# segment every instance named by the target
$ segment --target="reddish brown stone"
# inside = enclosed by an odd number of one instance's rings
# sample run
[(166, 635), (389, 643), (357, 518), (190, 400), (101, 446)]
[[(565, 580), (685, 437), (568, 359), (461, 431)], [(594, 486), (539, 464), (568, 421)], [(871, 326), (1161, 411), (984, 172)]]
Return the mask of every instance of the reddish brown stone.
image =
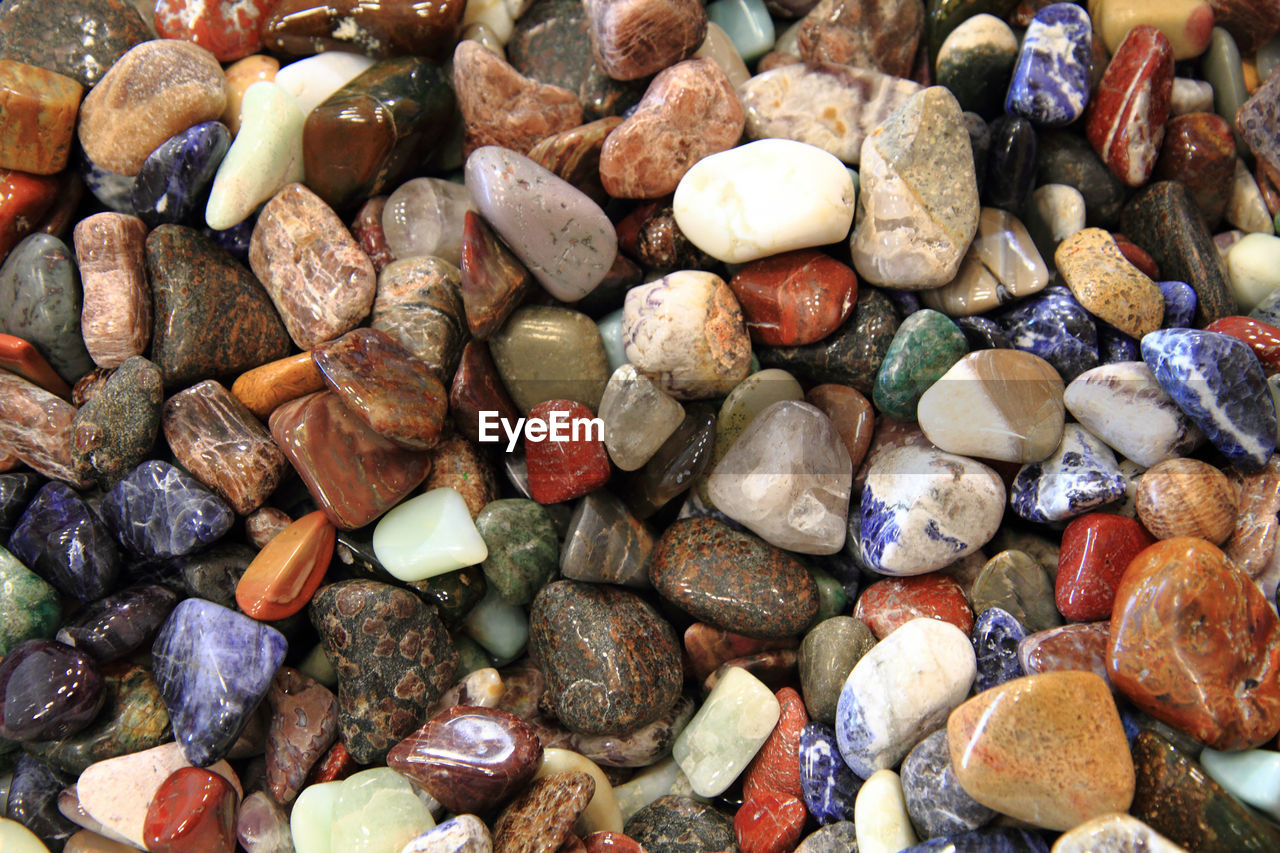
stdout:
[(1212, 232), (1220, 221), (1232, 191), (1236, 152), (1234, 137), (1227, 121), (1213, 113), (1192, 113), (1173, 117), (1169, 121), (1152, 180), (1175, 180), (1186, 186)]
[(1160, 280), (1159, 270), (1150, 254), (1121, 234), (1113, 232), (1112, 237), (1125, 259), (1154, 281)]
[(530, 421), (537, 419), (549, 420), (553, 415), (564, 416), (563, 430), (568, 436), (568, 440), (534, 439), (526, 431), (525, 444), (530, 495), (536, 501), (543, 504), (559, 503), (584, 495), (604, 485), (610, 477), (611, 468), (601, 429), (590, 428), (590, 420), (595, 416), (587, 406), (572, 400), (548, 400), (534, 406), (527, 415)]
[(784, 687), (775, 693), (781, 709), (780, 719), (774, 730), (744, 773), (743, 782), (743, 796), (748, 800), (770, 791), (803, 799), (798, 753), (801, 733), (810, 720), (801, 697), (792, 687)]
[(1273, 455), (1261, 472), (1240, 476), (1239, 506), (1234, 531), (1223, 549), (1233, 564), (1252, 578), (1258, 578), (1271, 562), (1275, 549), (1280, 523), (1276, 513), (1280, 511), (1280, 457)]
[(440, 441), (430, 454), (431, 471), (424, 485), (425, 491), (447, 486), (460, 493), (473, 517), (498, 496), (496, 476), (489, 460), (474, 443), (462, 436), (455, 434)]
[(309, 56), (319, 51), (332, 50), (362, 53), (377, 58), (409, 55), (427, 57), (438, 62), (445, 61), (456, 40), (466, 4), (442, 0), (280, 0), (262, 26), (261, 32), (264, 45), (271, 51), (296, 56)]
[(1280, 6), (1269, 0), (1208, 0), (1213, 12), (1214, 25), (1222, 27), (1232, 35), (1242, 55), (1250, 56), (1280, 29)]
[(386, 333), (376, 329), (362, 328), (353, 330), (337, 340), (317, 347), (311, 353), (329, 386), (355, 414), (380, 435), (401, 446), (413, 450), (426, 450), (438, 443), (447, 413), (447, 397), (443, 385), (426, 365)]
[(1112, 611), (1116, 589), (1131, 560), (1155, 541), (1135, 519), (1104, 513), (1090, 513), (1073, 520), (1063, 533), (1055, 582), (1055, 600), (1058, 610), (1065, 618), (1075, 621), (1090, 621), (1109, 618)]
[(6, 370), (59, 397), (66, 399), (71, 397), (73, 391), (30, 341), (11, 335), (0, 333), (0, 370)]
[(776, 255), (746, 264), (730, 279), (729, 284), (740, 304), (753, 341), (770, 346), (795, 346), (822, 340), (838, 328), (852, 313), (857, 294), (857, 278), (850, 267), (816, 250), (800, 250)]
[(63, 480), (78, 488), (87, 488), (91, 482), (75, 475), (72, 450), (74, 407), (64, 400), (12, 373), (0, 370), (0, 410), (5, 413), (0, 419), (0, 450), (14, 454), (33, 469), (51, 479)]
[(4, 258), (14, 246), (26, 236), (39, 228), (41, 221), (55, 204), (62, 184), (56, 176), (40, 176), (12, 170), (0, 170), (0, 261)]
[(542, 84), (523, 76), (504, 60), (472, 40), (459, 41), (454, 53), (453, 81), (464, 124), (464, 155), (486, 145), (496, 145), (524, 154), (543, 138), (577, 127), (583, 122), (582, 108), (575, 94), (558, 86)]
[(803, 801), (799, 796), (764, 789), (748, 797), (734, 815), (734, 830), (741, 853), (788, 853), (795, 848), (803, 831), (807, 814)]
[(623, 120), (616, 116), (609, 116), (543, 139), (528, 151), (528, 157), (589, 196), (598, 204), (602, 205), (608, 200), (600, 179), (599, 164), (601, 152), (607, 137)]
[(81, 220), (75, 227), (74, 242), (83, 291), (81, 330), (86, 349), (99, 367), (115, 367), (131, 356), (144, 354), (151, 339), (152, 325), (152, 299), (145, 268), (145, 243), (147, 228), (139, 218), (119, 213), (105, 212)]
[(306, 780), (306, 786), (341, 780), (346, 778), (359, 770), (359, 766), (341, 741), (334, 744), (320, 761), (314, 765)]
[(634, 255), (641, 264), (650, 269), (707, 269), (716, 262), (695, 246), (681, 230), (675, 220), (673, 207), (667, 205), (656, 209), (639, 223), (635, 236)]
[(1091, 671), (1105, 679), (1109, 679), (1106, 663), (1109, 640), (1109, 623), (1105, 621), (1086, 623), (1071, 623), (1031, 634), (1022, 641), (1019, 647), (1019, 661), (1028, 675), (1054, 671), (1069, 670)]
[(393, 444), (372, 430), (331, 392), (320, 392), (282, 405), (272, 413), (269, 423), (272, 436), (291, 462), (326, 515), (340, 528), (351, 529), (362, 527), (377, 518), (405, 497), (425, 479), (430, 467), (430, 457), (423, 453), (408, 451)]
[(220, 775), (198, 767), (183, 767), (166, 778), (160, 785), (147, 809), (143, 834), (147, 850), (159, 853), (186, 853), (197, 850), (207, 853), (233, 853), (236, 845), (235, 820), (238, 795), (232, 784)]
[(487, 345), (479, 341), (470, 341), (464, 349), (457, 370), (454, 375), (450, 392), (449, 405), (454, 424), (460, 433), (472, 442), (479, 442), (479, 412), (484, 411), (497, 412), (500, 418), (514, 424), (520, 415), (504, 386), (489, 353)]
[(1111, 621), (1108, 667), (1113, 684), (1140, 708), (1217, 750), (1237, 750), (1257, 747), (1274, 737), (1280, 728), (1280, 620), (1256, 585), (1244, 574), (1230, 565), (1221, 551), (1203, 540), (1184, 537), (1162, 541), (1144, 551), (1131, 563), (1120, 584)]
[(294, 800), (302, 788), (310, 771), (332, 746), (337, 736), (338, 702), (333, 693), (318, 682), (289, 667), (281, 667), (273, 680), (266, 697), (271, 713), (266, 744), (266, 780), (276, 802), (287, 804)]
[(459, 290), (471, 334), (478, 340), (486, 340), (500, 328), (512, 311), (522, 303), (533, 287), (533, 276), (478, 214), (468, 211), (465, 216), (461, 248), (461, 276)]
[(350, 225), (350, 229), (359, 246), (369, 257), (377, 273), (381, 273), (384, 268), (396, 260), (387, 243), (385, 232), (382, 223), (382, 216), (388, 196), (376, 196), (367, 200), (356, 214)]
[(82, 92), (82, 86), (73, 79), (49, 70), (9, 59), (0, 59), (0, 112), (4, 117), (4, 133), (0, 137), (0, 169), (11, 169), (42, 175), (58, 173), (66, 166)]
[(587, 853), (645, 853), (644, 849), (632, 839), (620, 833), (606, 832), (601, 831), (589, 834), (583, 840)]
[(730, 669), (743, 669), (766, 685), (770, 690), (777, 690), (795, 682), (797, 674), (798, 654), (795, 649), (779, 649), (760, 652), (726, 661), (713, 673), (704, 680), (701, 686), (704, 694), (709, 694)]
[(749, 637), (696, 621), (686, 629), (683, 636), (683, 642), (694, 679), (702, 682), (728, 661), (764, 651), (779, 649), (795, 649), (799, 642), (793, 637), (769, 640)]
[(1149, 178), (1161, 148), (1172, 92), (1174, 73), (1173, 49), (1167, 37), (1153, 26), (1140, 25), (1130, 30), (1108, 65), (1089, 103), (1085, 121), (1085, 132), (1092, 146), (1115, 176), (1129, 186), (1139, 186)]
[(847, 448), (851, 457), (853, 470), (857, 471), (868, 450), (874, 430), (874, 408), (865, 396), (849, 386), (833, 384), (823, 384), (810, 389), (806, 395), (806, 401), (817, 407), (826, 414)]
[(972, 631), (973, 613), (959, 583), (948, 575), (931, 573), (917, 576), (888, 578), (872, 584), (860, 595), (852, 615), (868, 625), (879, 639), (883, 639), (906, 622), (923, 617), (949, 622), (968, 634)]
[(1280, 371), (1280, 329), (1267, 323), (1247, 317), (1239, 316), (1229, 316), (1215, 321), (1205, 327), (1206, 331), (1214, 331), (1232, 336), (1248, 344), (1269, 376)]
[(809, 63), (828, 62), (875, 69), (896, 77), (911, 78), (916, 51), (924, 29), (924, 4), (918, 0), (823, 0), (807, 14), (801, 24), (798, 35), (800, 58)]
[(333, 555), (336, 530), (321, 510), (306, 514), (287, 526), (264, 545), (249, 565), (237, 584), (235, 592), (236, 603), (248, 616), (263, 621), (273, 621), (288, 618), (305, 607), (322, 582)]
[(600, 68), (615, 80), (635, 80), (660, 71), (693, 55), (706, 38), (707, 18), (702, 4), (693, 0), (585, 0), (593, 53)]
[(74, 406), (81, 407), (96, 395), (116, 369), (94, 368), (79, 379), (72, 388), (71, 395), (71, 401)]
[(377, 293), (369, 326), (388, 333), (429, 366), (443, 382), (453, 375), (468, 335), (463, 304), (459, 292), (460, 272), (452, 264), (435, 257), (419, 257), (397, 261), (388, 266), (379, 277)]
[(600, 175), (606, 192), (616, 198), (656, 198), (673, 192), (682, 176), (697, 162), (707, 156), (733, 147), (740, 140), (745, 124), (745, 114), (732, 84), (713, 60), (705, 58), (685, 61), (665, 69), (656, 76), (632, 114), (607, 137), (600, 157)]
[(245, 518), (245, 533), (251, 545), (260, 550), (266, 547), (273, 538), (280, 533), (292, 523), (293, 519), (284, 511), (274, 507), (267, 506), (259, 509)]
[(570, 837), (573, 826), (595, 793), (595, 782), (586, 772), (575, 772), (553, 774), (537, 779), (526, 791), (504, 809), (494, 826), (493, 841), (494, 853), (554, 853)]

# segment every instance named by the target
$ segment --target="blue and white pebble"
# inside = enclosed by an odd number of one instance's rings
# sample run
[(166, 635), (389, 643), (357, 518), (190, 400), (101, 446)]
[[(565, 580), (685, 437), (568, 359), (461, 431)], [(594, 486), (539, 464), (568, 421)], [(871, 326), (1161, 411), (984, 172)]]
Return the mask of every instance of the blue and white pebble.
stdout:
[(864, 781), (852, 772), (841, 756), (835, 730), (821, 723), (809, 723), (802, 729), (798, 750), (800, 780), (804, 802), (809, 812), (820, 825), (853, 820), (856, 796)]
[(1040, 126), (1062, 127), (1080, 118), (1087, 106), (1092, 79), (1092, 24), (1087, 11), (1078, 4), (1062, 2), (1047, 6), (1036, 14), (1025, 34), (1005, 102), (1006, 113), (1021, 116)]
[(1078, 424), (1067, 424), (1064, 429), (1063, 440), (1052, 456), (1042, 462), (1025, 465), (1020, 469), (1012, 485), (1010, 503), (1016, 514), (1029, 521), (1050, 522), (1069, 519), (1121, 497), (1125, 493), (1126, 482), (1114, 453), (1107, 445)]
[(992, 607), (982, 611), (975, 620), (971, 636), (976, 658), (977, 672), (974, 691), (981, 692), (1024, 675), (1018, 656), (1019, 643), (1029, 634), (1026, 628), (1010, 613), (1000, 608)]
[(954, 772), (949, 751), (946, 728), (941, 728), (919, 742), (902, 762), (901, 779), (907, 810), (919, 838), (929, 839), (971, 831), (984, 826), (996, 817), (996, 811), (975, 801), (962, 787)]
[(1164, 281), (1157, 283), (1164, 300), (1165, 310), (1162, 324), (1162, 328), (1186, 328), (1192, 326), (1198, 300), (1196, 292), (1188, 283), (1179, 281)]
[(1194, 329), (1164, 329), (1145, 335), (1141, 343), (1142, 355), (1157, 382), (1227, 458), (1246, 474), (1263, 469), (1276, 447), (1277, 418), (1263, 369), (1247, 344), (1226, 334)]
[(922, 737), (943, 725), (951, 711), (966, 699), (976, 675), (975, 655), (967, 635), (953, 624), (929, 618), (911, 620), (883, 639), (857, 663), (843, 685), (836, 712), (836, 732), (840, 753), (855, 774), (865, 779), (878, 770), (894, 767)]
[(1000, 314), (998, 318), (1003, 325), (1013, 347), (1039, 356), (1050, 363), (1068, 383), (1081, 373), (1099, 364), (1099, 349), (1097, 329), (1092, 317), (1075, 299), (1065, 287), (1054, 286), (1045, 289), (1037, 296), (1020, 303)]
[(904, 849), (899, 853), (1049, 853), (1050, 847), (1036, 832), (1026, 829), (1011, 827), (996, 827), (936, 838)]
[(230, 144), (231, 135), (227, 127), (219, 122), (211, 121), (198, 124), (168, 139), (147, 157), (134, 181), (132, 193), (132, 208), (150, 229), (166, 223), (180, 223), (190, 218), (195, 211), (203, 193), (212, 180)]

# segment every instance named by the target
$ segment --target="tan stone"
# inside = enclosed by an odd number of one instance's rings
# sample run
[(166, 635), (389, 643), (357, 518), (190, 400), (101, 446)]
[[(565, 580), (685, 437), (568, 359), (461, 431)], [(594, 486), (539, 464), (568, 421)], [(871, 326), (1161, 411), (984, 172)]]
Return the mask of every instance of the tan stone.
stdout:
[(692, 56), (702, 44), (707, 35), (708, 23), (703, 5), (697, 0), (585, 0), (593, 53), (599, 66), (611, 77), (618, 80), (634, 80), (650, 75)]
[(486, 145), (496, 145), (524, 154), (543, 138), (577, 127), (583, 120), (582, 108), (575, 93), (558, 86), (539, 83), (524, 76), (504, 60), (473, 40), (462, 40), (456, 47), (453, 58), (453, 81), (464, 126), (464, 155)]
[(1049, 283), (1048, 269), (1035, 244), (1023, 223), (1007, 211), (995, 208), (984, 208), (980, 214), (978, 230), (963, 259), (956, 277), (949, 283), (940, 288), (923, 292), (920, 297), (925, 305), (953, 317), (967, 316), (986, 312), (1008, 302), (1039, 292)]
[(1054, 261), (1060, 273), (1075, 297), (1086, 310), (1134, 339), (1160, 328), (1163, 321), (1164, 301), (1158, 286), (1125, 258), (1113, 237), (1100, 228), (1086, 228), (1064, 239), (1055, 250)]

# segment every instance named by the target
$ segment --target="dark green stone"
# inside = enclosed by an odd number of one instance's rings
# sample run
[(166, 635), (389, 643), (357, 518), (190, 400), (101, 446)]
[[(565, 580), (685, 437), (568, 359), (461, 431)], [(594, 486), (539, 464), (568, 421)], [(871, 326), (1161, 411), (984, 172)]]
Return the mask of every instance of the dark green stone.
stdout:
[(72, 460), (77, 478), (95, 480), (103, 489), (109, 489), (150, 456), (160, 427), (164, 397), (163, 381), (159, 369), (150, 361), (140, 356), (133, 356), (122, 363), (87, 402), (78, 410), (73, 420)]
[(545, 509), (534, 501), (522, 499), (505, 499), (491, 502), (475, 517), (475, 524), (488, 549), (488, 555), (481, 565), (485, 576), (503, 598), (512, 604), (525, 605), (532, 601), (539, 589), (556, 577), (559, 560), (559, 544), (555, 524)]
[(71, 250), (64, 242), (49, 234), (37, 233), (26, 237), (8, 254), (0, 268), (0, 331), (26, 340), (32, 344), (64, 380), (71, 384), (94, 367), (79, 331), (83, 296), (77, 268)]
[(1062, 624), (1062, 619), (1056, 607), (1053, 582), (1037, 560), (1029, 554), (1015, 550), (1005, 550), (992, 557), (983, 567), (973, 584), (970, 601), (975, 614), (994, 607), (1002, 609), (1015, 617), (1031, 633), (1045, 630)]
[(436, 576), (423, 581), (408, 584), (426, 603), (436, 605), (443, 620), (450, 625), (456, 625), (483, 599), (487, 591), (487, 583), (484, 575), (478, 567), (473, 566)]
[(843, 612), (849, 604), (847, 593), (839, 581), (826, 572), (818, 569), (810, 568), (809, 572), (817, 587), (819, 604), (813, 621), (814, 625), (835, 616)]
[(978, 14), (987, 13), (1005, 20), (1018, 4), (1019, 0), (928, 0), (926, 7), (926, 35), (931, 63), (936, 60), (939, 51), (947, 36), (964, 21)]
[(970, 111), (989, 119), (1002, 114), (1004, 99), (1018, 52), (1005, 50), (995, 44), (986, 44), (967, 49), (949, 49), (937, 60), (936, 83), (949, 88), (964, 111)]
[(122, 55), (132, 47), (153, 37), (134, 3), (118, 0), (3, 0), (0, 4), (0, 58), (10, 59), (45, 68), (71, 77), (87, 87), (93, 86)]
[(56, 590), (49, 584), (25, 566), (7, 550), (0, 546), (0, 635), (0, 658), (4, 657), (15, 646), (29, 639), (51, 639), (59, 626), (61, 617), (61, 606)]
[(945, 315), (932, 309), (922, 309), (909, 315), (899, 327), (881, 365), (873, 391), (873, 400), (879, 412), (899, 421), (915, 421), (917, 405), (923, 393), (968, 351), (967, 339), (957, 325)]

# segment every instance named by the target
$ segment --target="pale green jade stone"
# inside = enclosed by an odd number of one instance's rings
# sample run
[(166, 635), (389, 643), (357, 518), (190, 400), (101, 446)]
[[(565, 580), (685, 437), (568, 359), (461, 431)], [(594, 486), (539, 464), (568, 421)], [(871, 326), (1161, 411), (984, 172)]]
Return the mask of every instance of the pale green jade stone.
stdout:
[(4, 853), (49, 853), (48, 849), (39, 838), (22, 824), (8, 818), (0, 818), (0, 850)]
[(303, 660), (298, 667), (299, 671), (330, 689), (336, 689), (338, 681), (337, 674), (326, 654), (321, 644), (316, 644)]
[(434, 827), (435, 823), (427, 806), (414, 792), (408, 780), (390, 768), (375, 768), (357, 773), (343, 781), (332, 811), (331, 853), (397, 853), (411, 841)]
[(290, 827), (295, 853), (331, 853), (331, 828), (334, 806), (344, 783), (340, 781), (310, 785), (303, 789), (295, 801), (290, 818)]
[(241, 127), (215, 175), (206, 209), (206, 222), (213, 230), (224, 230), (242, 222), (261, 204), (265, 203), (287, 184), (304, 181), (302, 136), (305, 117), (291, 96), (279, 85), (270, 81), (260, 81), (247, 88), (242, 101)]
[(674, 759), (668, 757), (640, 771), (625, 783), (614, 788), (614, 793), (624, 824), (636, 813), (661, 797), (669, 795), (690, 796), (701, 801), (706, 799), (693, 793), (686, 776)]
[(622, 319), (623, 309), (619, 309), (602, 317), (597, 324), (603, 343), (610, 369), (614, 370), (623, 365), (629, 363), (625, 354), (625, 350), (622, 340)]
[(1272, 818), (1280, 821), (1280, 753), (1267, 749), (1254, 749), (1230, 753), (1205, 748), (1201, 753), (1200, 762), (1206, 772), (1233, 796), (1262, 811)]
[(528, 641), (529, 625), (525, 608), (510, 603), (503, 599), (494, 586), (490, 584), (485, 596), (465, 617), (464, 626), (468, 635), (495, 659), (495, 665), (500, 666), (513, 661), (522, 653)]
[(390, 574), (403, 582), (415, 582), (480, 563), (489, 555), (485, 543), (477, 530), (462, 496), (452, 488), (444, 487), (432, 490), (402, 503), (385, 514), (375, 527), (372, 540), (375, 556)]
[(771, 690), (758, 679), (741, 667), (730, 667), (713, 689), (697, 713), (675, 742), (672, 755), (697, 795), (712, 798), (724, 792), (747, 766), (769, 737), (780, 718), (780, 707)]

